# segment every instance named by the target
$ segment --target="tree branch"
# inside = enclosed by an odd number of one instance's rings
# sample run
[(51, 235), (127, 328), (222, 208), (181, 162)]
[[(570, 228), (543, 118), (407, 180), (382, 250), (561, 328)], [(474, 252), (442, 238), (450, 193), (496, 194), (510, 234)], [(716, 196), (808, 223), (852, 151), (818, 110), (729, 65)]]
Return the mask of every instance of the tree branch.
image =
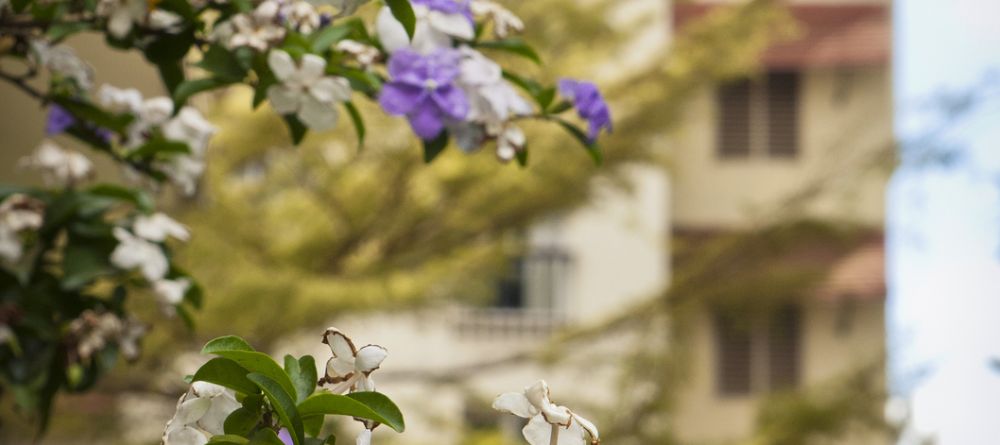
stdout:
[(30, 77), (20, 77), (11, 75), (11, 74), (0, 71), (0, 78), (19, 89), (23, 92), (36, 99), (43, 102), (47, 100), (47, 96), (42, 92), (27, 84), (26, 80)]

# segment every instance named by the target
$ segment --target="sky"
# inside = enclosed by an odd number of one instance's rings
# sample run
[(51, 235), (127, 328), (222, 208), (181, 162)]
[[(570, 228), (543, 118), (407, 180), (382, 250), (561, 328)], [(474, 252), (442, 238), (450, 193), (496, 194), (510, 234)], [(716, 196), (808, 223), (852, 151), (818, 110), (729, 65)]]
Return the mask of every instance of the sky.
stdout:
[[(910, 402), (911, 428), (920, 433), (934, 436), (940, 445), (1000, 444), (1000, 372), (989, 365), (993, 358), (1000, 358), (1000, 93), (1000, 0), (897, 0), (894, 4), (894, 91), (896, 98), (896, 131), (904, 161), (890, 183), (887, 220), (889, 295), (888, 311), (890, 387), (894, 394)], [(928, 147), (955, 153), (954, 163), (922, 162), (912, 154)], [(944, 125), (943, 103), (966, 111), (957, 119)], [(962, 93), (975, 92), (976, 102), (968, 102)], [(950, 95), (951, 100), (932, 100)], [(912, 435), (902, 442), (913, 443)]]

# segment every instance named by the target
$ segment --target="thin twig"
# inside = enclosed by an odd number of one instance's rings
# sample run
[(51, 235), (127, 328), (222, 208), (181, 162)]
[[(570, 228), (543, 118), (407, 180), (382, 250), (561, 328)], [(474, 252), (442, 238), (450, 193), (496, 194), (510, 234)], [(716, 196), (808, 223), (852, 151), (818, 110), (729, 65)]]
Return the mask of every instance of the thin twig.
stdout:
[(36, 99), (44, 102), (48, 97), (40, 91), (27, 84), (26, 77), (19, 77), (0, 71), (0, 79), (4, 80)]
[(560, 426), (556, 424), (552, 424), (551, 426), (550, 445), (558, 445), (559, 427)]

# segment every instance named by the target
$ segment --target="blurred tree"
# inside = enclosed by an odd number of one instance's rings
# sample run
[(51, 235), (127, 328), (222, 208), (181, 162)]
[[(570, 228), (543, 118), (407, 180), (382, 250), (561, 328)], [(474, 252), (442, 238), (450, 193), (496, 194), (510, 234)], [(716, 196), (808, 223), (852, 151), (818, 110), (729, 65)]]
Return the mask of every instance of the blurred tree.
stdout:
[[(222, 128), (211, 153), (206, 191), (186, 215), (197, 236), (182, 255), (188, 269), (197, 271), (211, 295), (200, 318), (204, 337), (230, 331), (253, 333), (256, 341), (265, 341), (298, 326), (322, 322), (338, 310), (391, 306), (399, 308), (438, 297), (486, 298), (516, 245), (516, 234), (541, 219), (586, 204), (594, 180), (613, 180), (625, 185), (620, 168), (631, 163), (662, 161), (664, 147), (656, 142), (680, 110), (681, 99), (700, 85), (751, 70), (757, 52), (776, 36), (789, 33), (785, 15), (769, 1), (755, 1), (715, 17), (691, 36), (677, 43), (665, 77), (662, 62), (638, 70), (615, 73), (605, 87), (616, 115), (616, 134), (607, 140), (604, 166), (594, 167), (564, 135), (550, 128), (528, 127), (532, 158), (527, 169), (498, 165), (487, 151), (464, 157), (454, 146), (434, 164), (424, 165), (418, 148), (406, 144), (404, 124), (361, 109), (370, 120), (365, 147), (357, 147), (346, 120), (335, 133), (311, 136), (295, 150), (284, 141), (280, 121), (263, 112), (251, 113), (245, 109), (246, 98), (228, 98), (216, 108), (214, 121)], [(525, 16), (530, 40), (547, 43), (542, 52), (549, 64), (547, 72), (576, 75), (605, 68), (588, 63), (594, 60), (615, 60), (614, 54), (633, 44), (627, 31), (614, 29), (606, 18), (619, 6), (612, 1), (587, 2), (554, 0), (524, 4), (517, 10)], [(259, 306), (259, 316), (233, 320), (227, 315), (249, 304)], [(575, 27), (589, 32), (564, 32)], [(525, 63), (520, 69), (539, 70)]]

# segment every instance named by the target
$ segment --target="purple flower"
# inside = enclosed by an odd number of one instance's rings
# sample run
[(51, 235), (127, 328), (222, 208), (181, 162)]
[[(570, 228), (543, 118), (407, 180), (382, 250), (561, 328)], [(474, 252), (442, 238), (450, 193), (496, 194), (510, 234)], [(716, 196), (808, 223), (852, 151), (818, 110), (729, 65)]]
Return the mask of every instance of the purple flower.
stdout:
[(460, 73), (459, 65), (461, 56), (456, 50), (442, 49), (425, 56), (405, 48), (393, 54), (388, 64), (389, 73), (392, 80), (384, 86), (379, 99), (380, 106), (390, 115), (405, 115), (418, 136), (426, 140), (432, 139), (441, 133), (447, 122), (464, 119), (469, 110), (469, 103), (462, 89), (454, 84)]
[(561, 79), (558, 84), (560, 94), (572, 101), (580, 117), (587, 121), (589, 126), (588, 137), (591, 142), (595, 141), (602, 129), (606, 129), (609, 134), (612, 130), (612, 125), (610, 111), (602, 95), (594, 83), (569, 79)]
[[(45, 127), (45, 134), (49, 136), (60, 134), (77, 124), (77, 119), (66, 109), (58, 105), (51, 105)], [(89, 122), (84, 126), (93, 131), (95, 135), (106, 142), (110, 142), (113, 134), (109, 129), (99, 127)]]
[(293, 445), (293, 441), (288, 430), (283, 428), (278, 431), (278, 438), (286, 445)]
[(54, 105), (50, 107), (45, 127), (45, 134), (49, 136), (60, 134), (64, 132), (76, 123), (76, 118), (64, 108), (58, 105)]
[(412, 3), (425, 6), (431, 10), (439, 11), (446, 14), (461, 14), (468, 18), (470, 22), (474, 22), (473, 15), (471, 9), (471, 4), (470, 0), (412, 0)]

